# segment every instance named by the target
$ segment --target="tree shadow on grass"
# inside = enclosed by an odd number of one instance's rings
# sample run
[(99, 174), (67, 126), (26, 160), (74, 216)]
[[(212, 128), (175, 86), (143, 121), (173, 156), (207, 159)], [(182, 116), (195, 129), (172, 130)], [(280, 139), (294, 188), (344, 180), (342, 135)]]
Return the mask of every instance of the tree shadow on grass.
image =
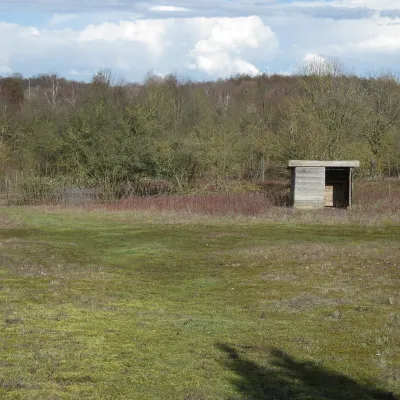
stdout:
[(232, 381), (237, 390), (241, 395), (243, 399), (250, 400), (378, 400), (398, 400), (393, 394), (377, 388), (370, 384), (362, 384), (342, 374), (326, 369), (312, 362), (305, 362), (299, 361), (280, 350), (274, 348), (270, 349), (270, 361), (268, 366), (263, 366), (242, 357), (236, 349), (226, 344), (217, 344), (217, 348), (226, 353), (227, 357), (223, 364), (237, 374), (237, 378)]

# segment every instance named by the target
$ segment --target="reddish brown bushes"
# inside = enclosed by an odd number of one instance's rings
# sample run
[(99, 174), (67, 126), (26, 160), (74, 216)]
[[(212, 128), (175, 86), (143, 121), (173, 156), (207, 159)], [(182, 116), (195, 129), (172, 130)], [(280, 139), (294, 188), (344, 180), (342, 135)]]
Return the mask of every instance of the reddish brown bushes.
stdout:
[(374, 214), (380, 214), (387, 213), (389, 214), (400, 213), (400, 179), (384, 179), (386, 180), (374, 181), (357, 181), (354, 186), (354, 202), (355, 206), (365, 213)]
[(251, 216), (263, 214), (274, 205), (272, 197), (264, 193), (250, 192), (249, 193), (229, 194), (188, 195), (177, 195), (150, 197), (132, 197), (128, 199), (120, 201), (105, 204), (105, 209), (115, 211), (124, 210), (147, 211), (172, 212), (181, 212), (198, 214), (217, 215), (242, 215)]
[(127, 211), (137, 212), (174, 213), (184, 215), (205, 215), (222, 217), (251, 216), (265, 217), (270, 220), (304, 223), (312, 222), (332, 224), (343, 223), (358, 223), (368, 225), (380, 224), (389, 222), (400, 223), (400, 180), (390, 180), (390, 192), (388, 179), (382, 181), (357, 181), (354, 186), (353, 209), (349, 211), (341, 209), (331, 209), (319, 210), (311, 212), (307, 210), (293, 210), (286, 207), (289, 193), (289, 186), (287, 181), (265, 181), (250, 185), (246, 191), (242, 185), (242, 191), (236, 192), (204, 192), (200, 194), (144, 196), (133, 196), (123, 200), (95, 202), (83, 206), (85, 210), (90, 211), (103, 210), (107, 212), (122, 212)]
[[(133, 196), (124, 200), (104, 203), (104, 209), (112, 211), (142, 211), (175, 212), (224, 216), (234, 216), (238, 215), (249, 216), (255, 216), (269, 213), (274, 208), (286, 207), (289, 193), (289, 182), (270, 180), (259, 182), (253, 186), (258, 190), (236, 193), (214, 193), (185, 195)], [(369, 182), (362, 181), (356, 183), (354, 187), (354, 208), (356, 213), (372, 218), (386, 213), (389, 217), (394, 213), (400, 213), (400, 181), (392, 181), (389, 192), (389, 181)]]

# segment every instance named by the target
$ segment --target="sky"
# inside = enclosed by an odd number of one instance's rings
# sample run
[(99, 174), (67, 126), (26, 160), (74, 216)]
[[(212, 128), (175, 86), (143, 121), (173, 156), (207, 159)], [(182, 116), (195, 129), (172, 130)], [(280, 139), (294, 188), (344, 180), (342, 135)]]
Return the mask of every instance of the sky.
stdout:
[(21, 73), (25, 76), (50, 73), (77, 80), (88, 81), (100, 69), (112, 69), (113, 75), (128, 81), (141, 82), (149, 71), (161, 76), (171, 73), (196, 80), (212, 80), (238, 74), (256, 75), (261, 73), (294, 74), (303, 64), (316, 60), (322, 62), (329, 59), (340, 60), (349, 72), (361, 75), (388, 69), (396, 71), (400, 66), (400, 0), (156, 0), (0, 0), (0, 76)]

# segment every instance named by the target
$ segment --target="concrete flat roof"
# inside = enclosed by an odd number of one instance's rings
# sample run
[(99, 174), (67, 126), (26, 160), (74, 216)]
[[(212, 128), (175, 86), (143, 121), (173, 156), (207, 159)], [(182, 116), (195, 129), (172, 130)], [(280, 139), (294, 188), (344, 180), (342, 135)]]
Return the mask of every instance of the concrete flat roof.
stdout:
[(356, 168), (360, 166), (360, 162), (358, 160), (336, 161), (328, 161), (308, 160), (290, 160), (288, 164), (288, 167), (333, 167), (331, 168), (338, 167), (338, 168), (343, 167)]

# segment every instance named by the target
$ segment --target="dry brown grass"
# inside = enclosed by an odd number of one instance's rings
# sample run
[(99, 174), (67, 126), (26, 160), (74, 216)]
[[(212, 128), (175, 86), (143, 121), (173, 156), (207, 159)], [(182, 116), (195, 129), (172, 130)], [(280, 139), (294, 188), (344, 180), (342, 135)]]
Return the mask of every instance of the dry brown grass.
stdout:
[[(308, 224), (376, 226), (391, 224), (396, 225), (400, 224), (400, 180), (391, 180), (389, 193), (389, 180), (376, 182), (372, 181), (356, 182), (354, 189), (354, 201), (352, 210), (334, 209), (308, 210), (295, 210), (289, 207), (276, 205), (276, 191), (268, 192), (251, 192), (226, 194), (221, 193), (198, 195), (172, 195), (148, 197), (134, 197), (124, 200), (118, 201), (77, 205), (43, 205), (38, 207), (43, 211), (64, 211), (68, 209), (85, 213), (99, 213), (123, 219), (124, 221), (133, 220), (138, 221), (161, 222), (170, 224), (205, 220), (210, 221), (215, 220), (256, 222), (270, 222)], [(279, 189), (283, 184), (279, 183)]]
[(375, 181), (362, 181), (356, 182), (354, 189), (354, 201), (356, 205), (366, 213), (374, 214), (375, 213), (400, 214), (400, 179), (385, 179), (387, 180)]

